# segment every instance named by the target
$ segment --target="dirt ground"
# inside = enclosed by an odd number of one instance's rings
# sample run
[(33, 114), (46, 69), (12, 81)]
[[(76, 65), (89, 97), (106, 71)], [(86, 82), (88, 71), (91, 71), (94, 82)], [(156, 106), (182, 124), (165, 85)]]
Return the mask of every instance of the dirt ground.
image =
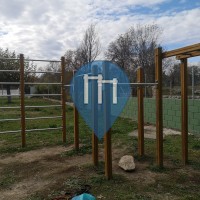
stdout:
[[(85, 174), (85, 173), (81, 166), (85, 164), (92, 164), (92, 156), (87, 154), (82, 156), (62, 157), (61, 154), (74, 148), (72, 146), (68, 147), (58, 146), (56, 147), (52, 147), (35, 150), (33, 150), (26, 152), (18, 153), (12, 156), (6, 157), (0, 157), (0, 171), (1, 177), (4, 176), (4, 173), (9, 173), (13, 174), (17, 181), (8, 188), (2, 189), (0, 192), (0, 200), (8, 200), (13, 199), (18, 200), (25, 199), (32, 194), (43, 192), (47, 194), (47, 197), (51, 192), (52, 188), (56, 187), (69, 177), (80, 174)], [(123, 151), (114, 149), (113, 154), (113, 169), (114, 173), (119, 174), (124, 174), (128, 178), (133, 179), (136, 181), (149, 183), (150, 182), (154, 182), (154, 177), (158, 175), (149, 171), (145, 170), (146, 166), (143, 164), (137, 163), (137, 172), (133, 174), (123, 172), (117, 165), (118, 162), (121, 156), (123, 156)], [(103, 159), (103, 152), (100, 152), (100, 160)]]
[[(80, 156), (77, 155), (68, 157), (62, 155), (64, 153), (73, 149), (73, 146), (67, 147), (59, 146), (54, 147), (46, 147), (46, 148), (19, 153), (11, 156), (0, 156), (0, 177), (5, 177), (6, 174), (10, 174), (7, 179), (14, 182), (8, 186), (10, 187), (0, 188), (0, 200), (22, 200), (35, 199), (30, 197), (31, 195), (42, 194), (49, 199), (51, 199), (52, 190), (58, 190), (63, 187), (63, 183), (68, 179), (75, 176), (86, 176), (91, 173), (95, 173), (83, 167), (85, 165), (92, 165), (92, 156), (88, 154)], [(147, 185), (155, 182), (158, 177), (165, 176), (165, 174), (157, 173), (151, 171), (147, 169), (148, 164), (144, 162), (140, 162), (136, 161), (136, 170), (132, 173), (127, 173), (121, 170), (118, 166), (118, 162), (120, 158), (124, 155), (127, 150), (120, 147), (121, 148), (113, 148), (113, 173), (122, 175), (129, 179), (137, 184), (145, 184)], [(103, 160), (103, 151), (100, 151), (99, 160)], [(175, 198), (170, 198), (170, 196), (163, 197), (162, 195), (162, 199), (177, 199)], [(60, 191), (60, 194), (67, 191), (67, 186), (64, 191)], [(102, 198), (101, 193), (97, 200)], [(15, 177), (13, 181), (11, 177)], [(6, 177), (5, 182), (7, 181)]]

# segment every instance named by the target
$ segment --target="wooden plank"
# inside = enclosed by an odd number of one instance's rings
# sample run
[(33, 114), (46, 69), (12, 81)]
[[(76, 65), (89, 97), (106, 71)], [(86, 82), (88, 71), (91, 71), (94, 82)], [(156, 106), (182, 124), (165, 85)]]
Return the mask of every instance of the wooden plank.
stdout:
[(62, 56), (61, 59), (61, 92), (62, 96), (61, 94), (62, 111), (62, 135), (63, 143), (66, 143), (66, 100), (65, 85), (64, 87), (65, 83), (65, 57)]
[(74, 146), (75, 150), (79, 150), (79, 114), (77, 109), (75, 105), (74, 106)]
[[(138, 154), (141, 156), (145, 155), (144, 154), (144, 104), (143, 87), (139, 86), (137, 89), (138, 105)], [(143, 83), (144, 81), (143, 72), (143, 68), (139, 67), (137, 71), (137, 82), (139, 83)]]
[(166, 57), (176, 56), (181, 54), (185, 54), (195, 51), (199, 51), (200, 49), (200, 43), (196, 44), (188, 46), (182, 48), (174, 49), (176, 50), (167, 51), (162, 53), (162, 58), (168, 58)]
[(200, 51), (195, 51), (187, 54), (177, 55), (176, 58), (177, 59), (179, 60), (185, 58), (189, 58), (197, 56), (200, 56)]
[(22, 147), (25, 147), (26, 145), (26, 134), (25, 129), (26, 131), (25, 113), (25, 102), (24, 97), (25, 99), (24, 84), (24, 55), (22, 54), (20, 54), (20, 99), (21, 115), (21, 137)]
[(156, 90), (156, 137), (157, 153), (156, 162), (159, 167), (162, 167), (163, 165), (163, 117), (162, 98), (162, 48), (158, 47), (160, 48), (155, 49), (155, 80), (158, 84)]
[(188, 103), (187, 78), (187, 58), (183, 59), (181, 59), (181, 114), (182, 112), (181, 120), (182, 118), (181, 123), (182, 123), (181, 125), (182, 143), (182, 156), (183, 162), (185, 165), (188, 161)]
[[(92, 82), (92, 110), (93, 130), (97, 130), (98, 124), (98, 107), (97, 90), (98, 86), (97, 85), (97, 80), (91, 80)], [(98, 166), (98, 138), (93, 131), (92, 136), (92, 157), (94, 166)], [(92, 70), (92, 74), (93, 76), (97, 76), (98, 74), (98, 66), (93, 66)]]

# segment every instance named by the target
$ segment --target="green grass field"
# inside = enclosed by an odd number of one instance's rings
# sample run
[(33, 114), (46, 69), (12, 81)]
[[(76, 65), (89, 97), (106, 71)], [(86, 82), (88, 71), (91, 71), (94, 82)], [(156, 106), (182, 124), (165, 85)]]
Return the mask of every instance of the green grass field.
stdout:
[[(101, 195), (107, 200), (148, 199), (200, 199), (200, 192), (199, 188), (200, 182), (200, 138), (194, 135), (189, 135), (189, 166), (183, 166), (181, 159), (181, 136), (169, 136), (164, 139), (164, 166), (161, 170), (155, 164), (156, 145), (155, 140), (149, 139), (145, 139), (145, 157), (139, 157), (137, 153), (137, 138), (128, 136), (128, 133), (137, 128), (137, 123), (128, 119), (118, 118), (112, 128), (112, 142), (114, 161), (114, 173), (113, 180), (107, 181), (104, 176), (104, 162), (101, 161), (99, 167), (95, 168), (89, 164), (84, 164), (75, 171), (71, 177), (67, 177), (65, 172), (62, 176), (62, 181), (53, 185), (51, 191), (44, 189), (31, 195), (24, 199), (34, 200), (51, 199), (67, 188), (74, 189), (78, 188), (82, 184), (89, 184), (93, 187), (91, 192), (96, 196)], [(1, 157), (5, 158), (9, 156), (14, 156), (18, 153), (46, 147), (62, 146), (62, 145), (68, 146), (73, 144), (73, 108), (67, 106), (66, 114), (67, 118), (67, 143), (63, 144), (61, 130), (55, 131), (47, 131), (27, 133), (27, 146), (21, 149), (20, 133), (12, 134), (0, 134), (0, 151)], [(80, 117), (79, 129), (80, 127), (80, 142), (82, 145), (79, 152), (71, 150), (60, 155), (58, 162), (65, 162), (62, 160), (74, 159), (91, 154), (91, 131)], [(20, 168), (21, 165), (9, 165), (3, 170), (0, 181), (0, 192), (10, 188), (16, 183), (21, 181), (22, 177), (16, 172), (16, 168)], [(119, 171), (115, 164), (118, 162), (117, 152), (121, 155), (128, 154), (134, 155), (137, 165), (137, 171), (129, 174)], [(49, 119), (47, 120), (35, 120), (27, 121), (27, 129), (43, 128), (48, 127), (52, 128), (61, 126), (61, 119)], [(33, 108), (27, 110), (27, 117), (48, 116), (61, 115), (61, 108)], [(0, 122), (0, 131), (12, 130), (16, 130), (20, 129), (20, 123), (16, 122)], [(45, 105), (58, 104), (44, 99), (33, 98), (31, 99), (26, 99), (26, 105)], [(0, 119), (20, 117), (20, 111), (1, 109)], [(5, 98), (0, 104), (3, 106), (15, 106), (19, 105), (19, 99), (13, 99), (12, 104), (8, 104)], [(101, 139), (99, 149), (103, 152), (103, 142)], [(152, 178), (154, 181), (144, 181)]]

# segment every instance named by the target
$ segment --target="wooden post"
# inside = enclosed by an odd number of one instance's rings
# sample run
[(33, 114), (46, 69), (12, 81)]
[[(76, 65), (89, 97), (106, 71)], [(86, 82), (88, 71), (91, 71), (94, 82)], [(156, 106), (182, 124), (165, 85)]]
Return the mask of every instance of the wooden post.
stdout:
[(157, 149), (156, 162), (159, 167), (162, 167), (163, 165), (163, 117), (162, 98), (162, 48), (160, 47), (156, 49), (155, 50), (155, 80), (158, 84), (156, 88), (156, 139)]
[[(106, 131), (109, 128), (109, 130), (105, 133), (104, 140), (104, 148), (105, 154), (104, 152), (105, 158), (105, 175), (108, 180), (112, 178), (112, 155), (111, 138), (111, 128), (108, 127), (110, 124), (109, 122), (110, 118), (109, 114), (111, 111), (110, 99), (108, 95), (109, 93), (110, 95), (110, 89), (108, 84), (105, 84), (104, 95), (103, 102), (104, 100), (104, 114), (105, 112), (104, 119), (104, 126)], [(106, 68), (109, 66), (106, 66), (106, 61), (103, 66), (104, 81), (105, 80), (109, 80), (109, 68)]]
[(65, 83), (65, 58), (63, 55), (61, 58), (61, 95), (62, 93), (61, 97), (62, 99), (61, 98), (62, 108), (62, 137), (63, 143), (66, 143), (66, 101), (65, 101), (66, 99), (65, 86), (64, 87)]
[[(77, 109), (74, 103), (74, 146), (75, 150), (79, 150), (79, 114)], [(77, 78), (75, 78), (74, 81), (74, 102), (76, 102), (77, 97), (78, 93), (77, 90), (78, 92), (78, 87)]]
[[(138, 105), (138, 152), (139, 156), (143, 156), (144, 154), (144, 104), (143, 91), (143, 87), (141, 86), (140, 85), (137, 89)], [(143, 68), (139, 67), (137, 71), (137, 79), (138, 83), (143, 83)]]
[(181, 62), (181, 66), (180, 64), (181, 70), (181, 103), (182, 121), (181, 125), (182, 141), (182, 156), (183, 162), (185, 165), (188, 161), (188, 99), (187, 82), (187, 58), (184, 58), (180, 60)]
[(21, 115), (21, 135), (22, 143), (22, 147), (25, 147), (26, 145), (26, 129), (25, 112), (25, 98), (24, 81), (24, 55), (22, 54), (20, 54), (20, 99)]
[[(98, 107), (97, 90), (98, 86), (97, 85), (97, 80), (91, 80), (92, 82), (92, 114), (93, 126), (93, 130), (97, 130), (98, 128)], [(92, 135), (92, 157), (94, 166), (98, 166), (98, 138), (95, 134), (95, 132), (93, 132)], [(92, 68), (92, 74), (93, 76), (97, 76), (98, 74), (98, 66), (94, 65)]]
[(77, 109), (75, 105), (74, 106), (74, 146), (75, 150), (79, 150), (79, 114)]

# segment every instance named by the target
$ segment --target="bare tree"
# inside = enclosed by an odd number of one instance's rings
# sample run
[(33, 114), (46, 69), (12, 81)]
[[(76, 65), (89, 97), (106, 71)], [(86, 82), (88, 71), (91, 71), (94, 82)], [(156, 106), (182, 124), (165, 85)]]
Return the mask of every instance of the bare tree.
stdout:
[(154, 59), (154, 49), (159, 46), (159, 37), (162, 31), (161, 30), (156, 24), (152, 24), (148, 25), (138, 25), (134, 27), (131, 27), (125, 34), (121, 35), (113, 42), (111, 42), (105, 54), (106, 58), (120, 64), (120, 66), (128, 71), (132, 71), (138, 67), (139, 66), (143, 66), (144, 70), (147, 75), (147, 80), (150, 81), (154, 81), (155, 76)]
[(69, 50), (65, 53), (65, 57), (67, 62), (67, 69), (70, 70), (77, 69), (84, 64), (90, 62), (94, 61), (100, 53), (100, 43), (98, 35), (96, 30), (96, 26), (95, 24), (91, 24), (86, 30), (84, 34), (83, 39), (80, 45), (77, 49), (73, 50)]

